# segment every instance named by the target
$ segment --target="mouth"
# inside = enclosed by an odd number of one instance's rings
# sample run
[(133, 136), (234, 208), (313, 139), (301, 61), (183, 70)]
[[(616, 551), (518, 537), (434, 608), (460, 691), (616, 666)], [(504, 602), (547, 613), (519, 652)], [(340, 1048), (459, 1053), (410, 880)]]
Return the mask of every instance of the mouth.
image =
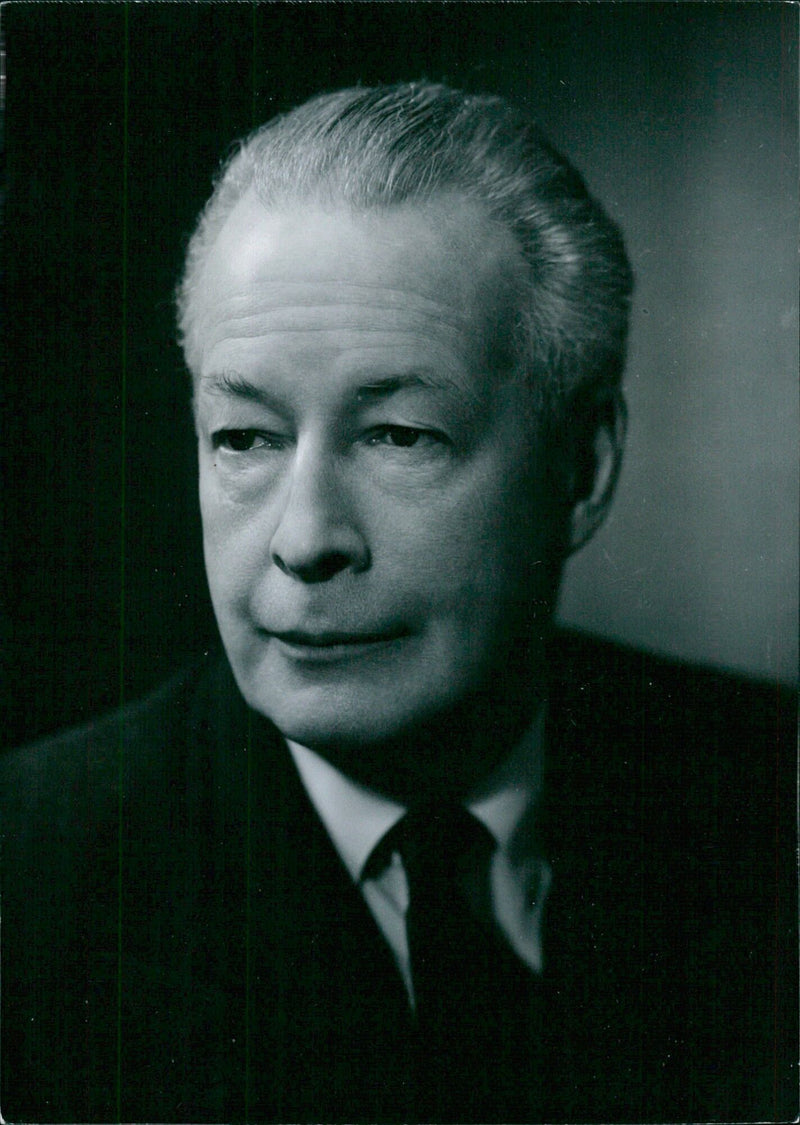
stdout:
[(330, 661), (374, 653), (378, 649), (389, 645), (408, 635), (406, 630), (395, 629), (382, 632), (350, 632), (332, 631), (308, 632), (300, 630), (278, 631), (271, 631), (270, 636), (275, 639), (286, 653), (297, 660)]

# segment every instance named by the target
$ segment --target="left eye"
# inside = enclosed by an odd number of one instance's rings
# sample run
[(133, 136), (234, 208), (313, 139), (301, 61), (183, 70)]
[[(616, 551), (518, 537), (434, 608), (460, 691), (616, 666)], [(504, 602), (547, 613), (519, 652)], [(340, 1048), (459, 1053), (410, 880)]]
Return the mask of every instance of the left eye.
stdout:
[(375, 430), (370, 436), (370, 443), (376, 445), (385, 444), (400, 448), (409, 448), (424, 440), (436, 440), (436, 435), (431, 431), (411, 427), (388, 425)]

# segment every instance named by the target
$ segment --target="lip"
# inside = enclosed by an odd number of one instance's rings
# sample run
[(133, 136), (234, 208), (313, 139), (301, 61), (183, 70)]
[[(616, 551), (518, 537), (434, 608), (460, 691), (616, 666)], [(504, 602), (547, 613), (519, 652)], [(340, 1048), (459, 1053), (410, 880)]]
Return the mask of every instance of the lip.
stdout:
[(371, 653), (398, 640), (407, 635), (407, 630), (394, 629), (383, 632), (346, 632), (331, 630), (316, 632), (309, 632), (300, 630), (270, 631), (270, 635), (293, 658), (302, 660), (331, 661)]

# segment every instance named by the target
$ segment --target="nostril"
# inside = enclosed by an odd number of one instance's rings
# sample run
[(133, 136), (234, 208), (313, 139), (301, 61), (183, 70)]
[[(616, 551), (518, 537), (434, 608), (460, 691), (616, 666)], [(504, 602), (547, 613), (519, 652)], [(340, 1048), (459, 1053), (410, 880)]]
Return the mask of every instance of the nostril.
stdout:
[(277, 554), (273, 555), (273, 560), (278, 568), (284, 573), (307, 583), (315, 583), (328, 581), (353, 564), (351, 558), (346, 552), (328, 552), (303, 563), (289, 564)]
[(340, 571), (344, 569), (350, 565), (352, 560), (345, 553), (333, 553), (320, 559), (311, 569), (314, 577), (306, 580), (324, 581), (333, 577)]

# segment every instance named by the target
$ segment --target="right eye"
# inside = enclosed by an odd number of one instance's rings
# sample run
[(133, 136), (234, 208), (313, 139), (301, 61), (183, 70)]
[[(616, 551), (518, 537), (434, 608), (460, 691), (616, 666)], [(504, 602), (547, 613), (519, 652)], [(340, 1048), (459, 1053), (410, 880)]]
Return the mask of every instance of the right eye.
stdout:
[(227, 429), (216, 432), (213, 436), (213, 449), (223, 449), (236, 453), (243, 453), (258, 449), (276, 449), (282, 447), (282, 442), (278, 435), (268, 433), (254, 429)]

